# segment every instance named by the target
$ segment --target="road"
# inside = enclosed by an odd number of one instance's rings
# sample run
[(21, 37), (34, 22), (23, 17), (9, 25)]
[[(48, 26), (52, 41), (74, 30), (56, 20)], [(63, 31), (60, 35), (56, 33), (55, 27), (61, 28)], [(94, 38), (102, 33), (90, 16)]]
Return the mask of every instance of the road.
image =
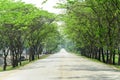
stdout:
[(116, 70), (111, 67), (101, 63), (94, 62), (88, 59), (80, 57), (81, 56), (76, 56), (75, 54), (71, 54), (67, 52), (63, 49), (58, 53), (54, 54), (45, 59), (39, 60), (33, 63), (27, 65), (17, 70), (10, 71), (6, 72), (1, 72), (0, 75), (0, 80), (120, 80), (120, 71)]

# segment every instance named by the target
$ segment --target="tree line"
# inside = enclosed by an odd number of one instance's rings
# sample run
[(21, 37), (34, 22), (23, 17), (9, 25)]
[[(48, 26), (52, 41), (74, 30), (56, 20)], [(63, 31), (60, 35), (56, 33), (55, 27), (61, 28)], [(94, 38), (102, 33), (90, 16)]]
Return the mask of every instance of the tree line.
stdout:
[(4, 61), (3, 70), (6, 70), (7, 65), (7, 61), (6, 61), (9, 54), (10, 53), (11, 60), (11, 64), (13, 68), (17, 67), (17, 66), (22, 64), (21, 60), (19, 60), (24, 50), (28, 50), (29, 61), (32, 61), (36, 59), (34, 58), (39, 58), (39, 55), (44, 51), (48, 53), (52, 53), (58, 50), (58, 46), (60, 38), (60, 35), (57, 28), (58, 28), (56, 22), (55, 24), (56, 16), (56, 15), (52, 13), (50, 13), (41, 9), (36, 8), (34, 5), (30, 4), (25, 4), (24, 2), (11, 0), (0, 0), (0, 50), (2, 50)]
[(61, 19), (62, 21), (63, 19), (65, 23), (64, 34), (66, 34), (68, 39), (73, 43), (75, 44), (74, 49), (74, 50), (79, 51), (80, 51), (81, 55), (87, 56), (87, 57), (91, 58), (96, 59), (105, 63), (112, 64), (116, 64), (120, 65), (120, 0), (66, 0), (68, 1), (64, 4), (59, 4), (59, 7), (62, 8), (66, 9), (66, 12)]

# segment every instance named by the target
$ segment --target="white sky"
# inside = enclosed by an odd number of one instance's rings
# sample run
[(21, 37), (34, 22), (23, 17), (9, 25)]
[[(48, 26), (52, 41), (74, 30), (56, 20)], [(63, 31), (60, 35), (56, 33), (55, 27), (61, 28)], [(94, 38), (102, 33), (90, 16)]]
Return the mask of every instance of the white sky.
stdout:
[(61, 9), (57, 9), (53, 8), (56, 4), (57, 3), (61, 2), (63, 0), (48, 0), (47, 3), (46, 3), (42, 5), (42, 2), (45, 0), (21, 0), (26, 3), (31, 3), (35, 5), (35, 6), (43, 9), (48, 11), (49, 12), (56, 13), (57, 14), (62, 13), (62, 10)]

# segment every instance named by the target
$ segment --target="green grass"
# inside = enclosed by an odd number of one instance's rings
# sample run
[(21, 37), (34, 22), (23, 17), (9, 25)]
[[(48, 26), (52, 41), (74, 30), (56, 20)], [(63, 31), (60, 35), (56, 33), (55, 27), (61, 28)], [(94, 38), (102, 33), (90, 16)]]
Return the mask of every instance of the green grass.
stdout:
[[(20, 68), (26, 65), (34, 62), (40, 59), (43, 59), (48, 57), (49, 56), (51, 55), (49, 54), (41, 56), (40, 57), (39, 59), (35, 58), (35, 60), (30, 62), (29, 61), (29, 60), (22, 61), (22, 65), (20, 67), (20, 65), (14, 68), (10, 65), (7, 66), (6, 71), (13, 70)], [(0, 67), (0, 72), (4, 71), (3, 70), (3, 67)]]

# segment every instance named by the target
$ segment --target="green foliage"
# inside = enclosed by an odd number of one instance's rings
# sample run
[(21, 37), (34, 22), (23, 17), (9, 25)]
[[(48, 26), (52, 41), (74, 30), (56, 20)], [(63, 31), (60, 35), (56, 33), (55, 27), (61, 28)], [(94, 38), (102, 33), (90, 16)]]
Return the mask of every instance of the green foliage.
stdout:
[[(12, 62), (12, 66), (14, 67), (18, 66), (18, 59), (20, 58), (23, 51), (23, 50), (28, 49), (29, 49), (29, 59), (32, 60), (33, 60), (35, 55), (38, 55), (42, 53), (45, 48), (46, 50), (51, 52), (57, 49), (58, 48), (59, 40), (59, 33), (57, 27), (57, 26), (54, 21), (56, 17), (56, 15), (52, 13), (50, 13), (46, 11), (39, 9), (33, 5), (31, 4), (25, 4), (25, 3), (18, 0), (17, 1), (11, 0), (0, 0), (0, 50), (10, 49), (8, 50), (11, 51)], [(4, 54), (4, 59), (8, 58), (7, 57), (7, 54)], [(46, 2), (48, 0), (44, 1)], [(6, 65), (3, 66), (6, 67)], [(5, 62), (4, 64), (6, 64)], [(21, 65), (21, 62), (20, 63)]]
[[(66, 10), (66, 14), (61, 16), (63, 17), (60, 19), (65, 21), (65, 25), (64, 32), (67, 36), (68, 40), (72, 41), (76, 46), (73, 46), (79, 51), (79, 50), (86, 56), (91, 57), (95, 57), (101, 59), (100, 57), (101, 54), (102, 56), (103, 62), (105, 62), (104, 56), (107, 56), (111, 63), (112, 60), (114, 64), (114, 50), (115, 52), (115, 53), (119, 53), (118, 50), (119, 52), (118, 48), (120, 47), (120, 13), (120, 0), (67, 0), (67, 3), (62, 5), (67, 6), (63, 8), (67, 9)], [(98, 55), (99, 50), (103, 49), (104, 50), (103, 54), (99, 53), (100, 55)], [(109, 52), (108, 55), (106, 55), (107, 50)], [(115, 50), (117, 49), (118, 51)], [(119, 61), (120, 63), (120, 60), (118, 60)]]

